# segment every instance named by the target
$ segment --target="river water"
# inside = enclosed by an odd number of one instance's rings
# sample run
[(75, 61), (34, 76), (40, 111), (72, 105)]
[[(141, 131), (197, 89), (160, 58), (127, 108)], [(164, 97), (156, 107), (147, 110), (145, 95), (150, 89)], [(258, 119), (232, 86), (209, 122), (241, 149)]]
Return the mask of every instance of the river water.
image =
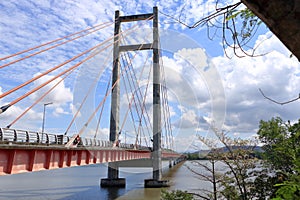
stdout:
[[(12, 175), (0, 176), (0, 199), (27, 200), (79, 200), (83, 199), (112, 200), (159, 200), (160, 198), (161, 188), (144, 188), (144, 179), (148, 179), (152, 177), (152, 173), (150, 168), (120, 168), (120, 177), (126, 178), (126, 188), (100, 188), (100, 179), (106, 177), (107, 171), (107, 167), (103, 164), (97, 164), (95, 165), (49, 170), (37, 172)], [(209, 184), (198, 179), (196, 175), (191, 172), (186, 166), (191, 166), (191, 161), (187, 161), (177, 165), (170, 169), (167, 167), (168, 163), (163, 163), (164, 168), (163, 173), (164, 179), (169, 179), (171, 185), (167, 190), (176, 190), (174, 189), (186, 190), (192, 192), (199, 192), (200, 188), (210, 189), (210, 185)]]

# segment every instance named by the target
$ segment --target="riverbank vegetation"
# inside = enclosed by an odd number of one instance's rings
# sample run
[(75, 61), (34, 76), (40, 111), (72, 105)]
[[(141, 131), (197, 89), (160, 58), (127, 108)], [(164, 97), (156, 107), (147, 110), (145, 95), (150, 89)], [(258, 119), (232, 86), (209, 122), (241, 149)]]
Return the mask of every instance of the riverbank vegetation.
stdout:
[[(195, 197), (199, 197), (202, 199), (211, 199), (216, 200), (220, 199), (241, 200), (257, 199), (262, 200), (268, 199), (279, 200), (287, 200), (300, 199), (300, 119), (297, 123), (285, 122), (280, 118), (273, 118), (268, 121), (260, 121), (257, 140), (248, 140), (237, 138), (230, 138), (222, 131), (213, 128), (216, 138), (206, 138), (199, 136), (199, 140), (205, 144), (210, 150), (205, 156), (206, 162), (202, 162), (196, 159), (199, 154), (187, 154), (188, 158), (192, 160), (193, 167), (187, 166), (187, 168), (195, 174), (202, 180), (211, 183), (211, 190), (201, 190), (197, 193), (192, 194)], [(185, 200), (184, 194), (190, 194), (192, 193), (179, 191), (169, 193), (173, 195), (180, 194), (182, 198), (174, 198)], [(219, 161), (226, 168), (226, 172), (218, 170), (216, 166)], [(262, 144), (261, 151), (257, 151), (256, 144)]]

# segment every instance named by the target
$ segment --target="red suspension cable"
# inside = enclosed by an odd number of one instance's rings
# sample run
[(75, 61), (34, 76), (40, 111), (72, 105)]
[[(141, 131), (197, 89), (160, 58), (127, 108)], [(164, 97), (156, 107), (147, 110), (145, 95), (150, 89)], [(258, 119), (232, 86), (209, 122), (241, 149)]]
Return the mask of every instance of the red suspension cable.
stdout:
[(95, 28), (102, 25), (107, 24), (112, 22), (104, 22), (106, 23), (99, 24), (89, 28), (82, 30), (78, 32), (76, 32), (72, 34), (65, 36), (61, 38), (56, 39), (45, 43), (28, 49), (26, 50), (21, 51), (11, 55), (1, 58), (0, 57), (0, 61), (16, 56), (22, 54), (36, 49), (41, 47), (46, 46), (50, 44), (54, 43), (67, 38), (81, 33)]
[(30, 110), (37, 104), (47, 95), (52, 91), (64, 80), (76, 69), (74, 69), (69, 72), (60, 80), (46, 92), (40, 97), (29, 107), (20, 115), (12, 122), (6, 127), (9, 128), (14, 124), (21, 118)]
[[(79, 107), (76, 112), (71, 121), (64, 134), (65, 136), (69, 130), (74, 122), (80, 111), (84, 104), (87, 99), (88, 95), (89, 95), (93, 88), (96, 84), (101, 74), (99, 73), (97, 77), (95, 79), (93, 83), (89, 88), (88, 91), (85, 96)], [(108, 61), (108, 60), (110, 57), (108, 56), (103, 64), (104, 67), (105, 65)], [(109, 53), (112, 53), (112, 49), (111, 52)]]
[[(121, 79), (119, 78), (112, 86), (111, 90), (108, 91), (108, 92), (103, 99), (98, 105), (94, 112), (91, 114), (88, 120), (85, 124), (81, 129), (78, 134), (78, 136), (80, 136), (88, 125), (89, 123), (98, 111), (99, 109), (103, 104), (106, 100), (106, 99), (111, 91), (119, 81)], [(130, 29), (131, 30), (135, 27), (139, 25), (137, 24)], [(73, 141), (69, 141), (67, 145), (68, 146)], [(124, 34), (126, 35), (130, 32), (128, 31), (124, 31), (128, 33)], [(148, 20), (152, 18), (152, 16), (147, 19)], [(119, 35), (123, 33), (125, 32), (121, 32), (120, 34), (119, 32)], [(71, 123), (69, 126), (70, 126), (73, 124)], [(117, 40), (118, 41), (121, 39)]]
[[(29, 58), (44, 52), (48, 51), (64, 44), (68, 43), (77, 39), (85, 36), (95, 32), (102, 29), (103, 28), (105, 27), (101, 27), (97, 29), (92, 31), (76, 37), (66, 41), (52, 46), (47, 48), (31, 54), (27, 56), (21, 58), (8, 63), (1, 66), (0, 65), (0, 69), (8, 66), (18, 62)], [(105, 26), (106, 27), (109, 25)]]

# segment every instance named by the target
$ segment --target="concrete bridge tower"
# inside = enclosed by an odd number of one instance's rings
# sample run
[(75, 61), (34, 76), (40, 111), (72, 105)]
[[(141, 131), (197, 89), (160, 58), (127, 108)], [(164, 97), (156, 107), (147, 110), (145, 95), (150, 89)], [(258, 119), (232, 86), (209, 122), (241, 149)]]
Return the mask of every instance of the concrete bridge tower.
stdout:
[[(145, 180), (145, 187), (160, 187), (167, 186), (167, 181), (162, 181), (162, 163), (161, 159), (162, 155), (161, 146), (161, 96), (160, 92), (161, 88), (159, 57), (159, 48), (158, 43), (159, 39), (158, 24), (158, 11), (157, 7), (153, 7), (153, 13), (127, 16), (120, 16), (118, 11), (115, 12), (114, 44), (113, 59), (112, 86), (114, 86), (112, 91), (110, 125), (110, 142), (116, 143), (118, 140), (120, 130), (119, 130), (120, 96), (120, 87), (119, 83), (120, 75), (120, 69), (119, 56), (120, 52), (127, 51), (149, 50), (153, 50), (153, 150), (151, 154), (152, 159), (153, 175), (152, 179)], [(148, 20), (153, 19), (153, 43), (120, 46), (120, 26), (122, 22), (129, 22), (143, 20)], [(108, 164), (108, 177), (101, 180), (101, 187), (120, 186), (125, 186), (125, 178), (119, 178), (119, 172), (118, 167), (112, 162)]]

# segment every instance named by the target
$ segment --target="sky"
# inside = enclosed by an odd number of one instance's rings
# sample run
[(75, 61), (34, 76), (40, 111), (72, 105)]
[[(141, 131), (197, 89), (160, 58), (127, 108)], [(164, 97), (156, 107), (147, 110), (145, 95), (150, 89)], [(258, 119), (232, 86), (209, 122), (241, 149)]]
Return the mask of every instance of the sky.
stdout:
[[(285, 101), (295, 98), (299, 95), (298, 86), (300, 82), (300, 66), (297, 60), (277, 38), (262, 24), (250, 44), (257, 47), (255, 53), (262, 56), (253, 57), (245, 56), (241, 58), (237, 57), (230, 48), (225, 49), (230, 58), (225, 55), (219, 31), (210, 30), (215, 37), (210, 41), (207, 32), (207, 27), (199, 27), (195, 29), (189, 29), (161, 13), (165, 13), (180, 19), (187, 24), (191, 24), (212, 12), (215, 8), (215, 3), (211, 0), (160, 1), (128, 0), (121, 1), (75, 0), (65, 0), (61, 1), (51, 0), (32, 1), (28, 0), (12, 0), (0, 2), (0, 58), (82, 30), (97, 24), (108, 22), (108, 26), (95, 33), (34, 57), (0, 69), (0, 94), (13, 88), (49, 69), (98, 44), (113, 36), (113, 23), (115, 10), (120, 10), (121, 16), (145, 13), (152, 13), (152, 6), (157, 6), (160, 12), (159, 18), (160, 41), (162, 53), (161, 63), (164, 67), (169, 100), (172, 129), (177, 151), (192, 151), (204, 147), (197, 139), (197, 134), (208, 138), (213, 135), (210, 129), (212, 125), (228, 133), (231, 137), (251, 138), (255, 137), (258, 130), (260, 120), (268, 120), (279, 115), (284, 120), (294, 122), (298, 120), (297, 111), (300, 107), (297, 101), (283, 106), (272, 103), (263, 97), (258, 89), (262, 89), (267, 96), (279, 101)], [(11, 128), (41, 131), (44, 104), (51, 102), (46, 108), (45, 130), (50, 133), (59, 134), (64, 133), (76, 112), (90, 85), (94, 84), (93, 80), (98, 80), (77, 117), (76, 124), (71, 127), (68, 134), (72, 135), (82, 129), (88, 117), (102, 100), (109, 80), (112, 61), (111, 48), (107, 48), (98, 55), (81, 66), (75, 71), (75, 75), (69, 76), (63, 80), (59, 79), (13, 106), (0, 116), (0, 126), (5, 127), (10, 123), (44, 93), (60, 80), (58, 87), (54, 90), (15, 124)], [(139, 42), (146, 43), (150, 42), (151, 24), (144, 22), (139, 29), (135, 29), (125, 40), (128, 44)], [(0, 99), (1, 106), (8, 103), (61, 72), (62, 68), (9, 95)], [(109, 103), (106, 103), (103, 110), (104, 116), (100, 124), (99, 132), (97, 136), (102, 139), (108, 139), (108, 127)], [(149, 52), (139, 53), (133, 64), (137, 71), (141, 72), (141, 67), (149, 55)], [(126, 96), (127, 92), (121, 87), (121, 122), (125, 114), (128, 103)], [(127, 142), (134, 140), (132, 121), (127, 120), (123, 128), (127, 134)], [(152, 65), (151, 58), (140, 81), (140, 87), (146, 89), (147, 75)], [(95, 131), (96, 116), (85, 131), (85, 135), (92, 137)], [(152, 116), (151, 93), (146, 100), (148, 113)], [(137, 22), (122, 26), (122, 31), (139, 24)], [(1, 65), (20, 57), (0, 61)], [(220, 5), (228, 5), (233, 1), (222, 1)], [(121, 140), (125, 141), (125, 135), (121, 133)], [(76, 63), (71, 61), (68, 66)], [(148, 91), (153, 91), (151, 85)], [(107, 44), (112, 44), (111, 39)], [(245, 51), (251, 52), (251, 48)]]

